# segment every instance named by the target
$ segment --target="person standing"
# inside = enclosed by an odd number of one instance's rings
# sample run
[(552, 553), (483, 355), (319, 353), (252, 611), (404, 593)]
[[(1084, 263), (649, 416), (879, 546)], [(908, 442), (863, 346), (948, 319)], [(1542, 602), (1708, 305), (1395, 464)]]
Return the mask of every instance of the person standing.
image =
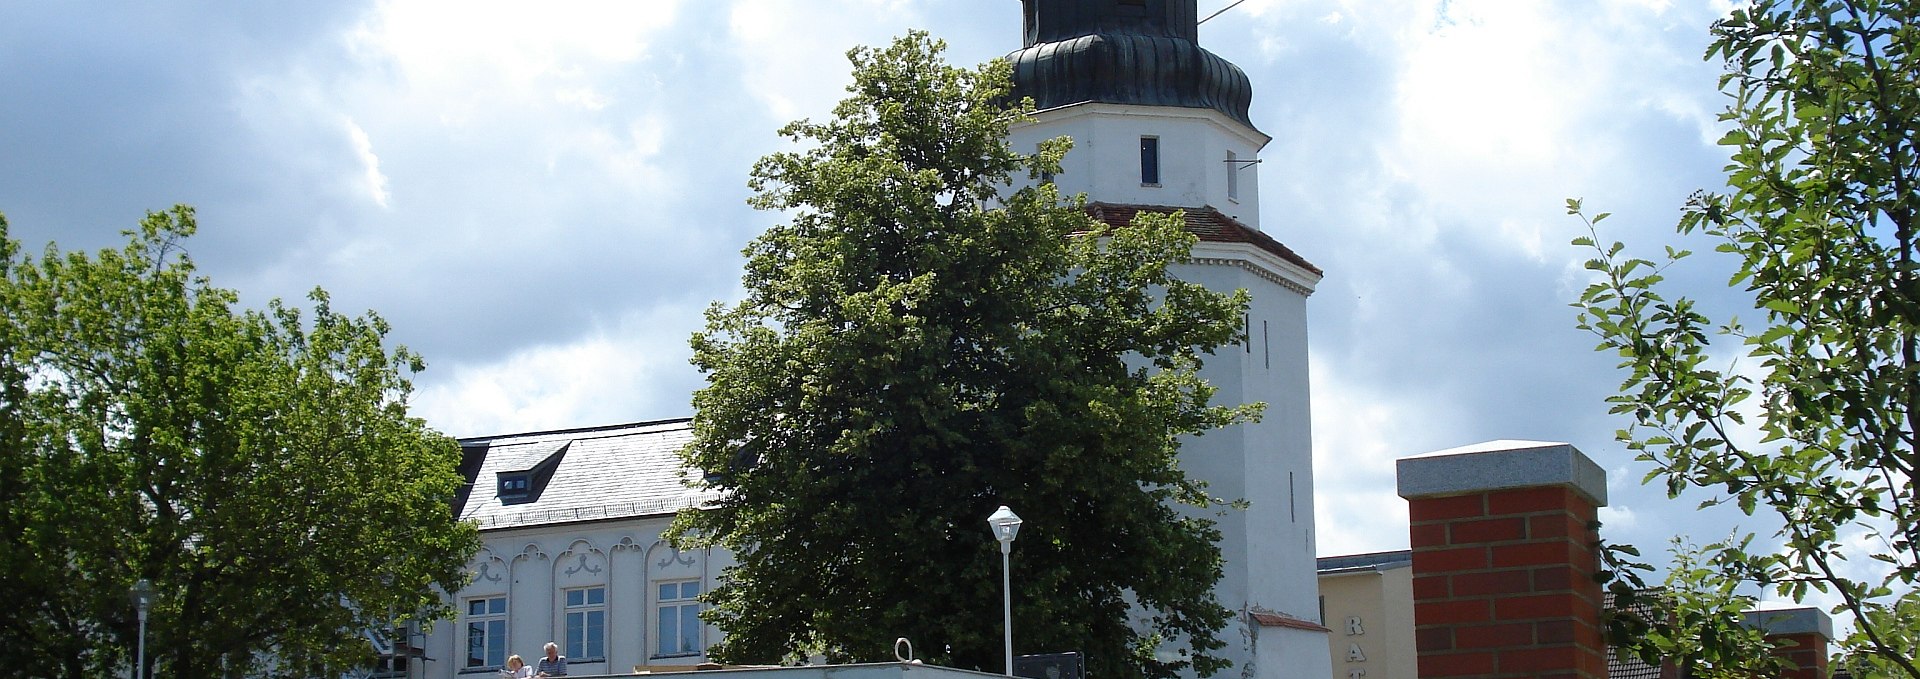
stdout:
[(558, 645), (553, 642), (548, 642), (544, 647), (545, 656), (539, 660), (536, 670), (536, 677), (555, 677), (567, 675), (567, 662), (565, 657), (558, 654)]
[(520, 655), (515, 654), (509, 656), (502, 671), (503, 679), (531, 679), (534, 670), (526, 664)]

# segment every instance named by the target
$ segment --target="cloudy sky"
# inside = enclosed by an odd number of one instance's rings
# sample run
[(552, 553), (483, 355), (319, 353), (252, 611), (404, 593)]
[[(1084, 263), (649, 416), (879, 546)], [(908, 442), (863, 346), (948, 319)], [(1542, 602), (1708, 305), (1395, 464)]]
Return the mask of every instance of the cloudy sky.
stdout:
[[(1015, 0), (665, 0), (543, 3), (422, 0), (309, 3), (0, 3), (0, 207), (30, 251), (111, 246), (146, 211), (186, 202), (199, 208), (201, 232), (188, 247), (206, 274), (254, 304), (324, 286), (343, 310), (376, 309), (431, 366), (418, 380), (417, 412), (448, 434), (478, 435), (686, 416), (700, 377), (688, 364), (687, 342), (708, 302), (737, 297), (742, 247), (777, 218), (747, 208), (746, 172), (755, 158), (783, 147), (773, 131), (792, 118), (824, 116), (849, 79), (844, 51), (922, 28), (948, 41), (953, 61), (974, 65), (1020, 47)], [(1710, 542), (1733, 524), (1643, 488), (1602, 401), (1620, 378), (1567, 308), (1587, 279), (1570, 240), (1584, 228), (1561, 207), (1570, 196), (1617, 214), (1602, 235), (1654, 249), (1667, 241), (1686, 194), (1719, 185), (1717, 65), (1701, 61), (1709, 23), (1727, 10), (1725, 0), (1248, 0), (1201, 27), (1202, 44), (1246, 69), (1256, 89), (1251, 119), (1274, 139), (1262, 155), (1263, 227), (1328, 272), (1309, 306), (1321, 554), (1405, 548), (1405, 503), (1393, 493), (1394, 458), (1503, 437), (1573, 442), (1614, 473), (1607, 535), (1654, 549), (1676, 530)], [(1673, 277), (1710, 291), (1726, 279), (1707, 259)], [(1200, 0), (1203, 17), (1232, 0)]]

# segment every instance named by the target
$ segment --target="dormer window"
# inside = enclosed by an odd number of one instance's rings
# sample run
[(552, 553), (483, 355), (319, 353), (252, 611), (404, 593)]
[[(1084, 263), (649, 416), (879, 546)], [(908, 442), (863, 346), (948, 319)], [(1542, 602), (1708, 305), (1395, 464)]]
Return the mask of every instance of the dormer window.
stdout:
[(523, 474), (501, 475), (499, 479), (499, 497), (507, 499), (525, 497), (530, 491), (530, 474), (522, 473)]
[(495, 446), (490, 454), (497, 479), (497, 497), (502, 504), (537, 503), (570, 445), (570, 439), (499, 446)]

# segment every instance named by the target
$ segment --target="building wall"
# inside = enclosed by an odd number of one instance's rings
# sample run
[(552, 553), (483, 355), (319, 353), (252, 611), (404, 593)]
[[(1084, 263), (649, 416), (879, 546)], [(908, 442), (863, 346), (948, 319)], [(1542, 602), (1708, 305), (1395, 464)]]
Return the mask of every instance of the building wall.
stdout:
[(1320, 576), (1319, 583), (1327, 626), (1333, 630), (1327, 640), (1329, 653), (1333, 661), (1331, 679), (1412, 679), (1417, 676), (1417, 656), (1415, 652), (1411, 568), (1404, 564), (1400, 567), (1383, 570), (1368, 569)]
[[(1009, 146), (1018, 151), (1032, 153), (1041, 141), (1065, 135), (1075, 142), (1054, 181), (1063, 197), (1085, 192), (1091, 200), (1129, 204), (1197, 207), (1210, 205), (1250, 228), (1259, 229), (1259, 165), (1248, 162), (1226, 163), (1229, 152), (1242, 161), (1256, 160), (1259, 151), (1269, 138), (1212, 110), (1096, 103), (1083, 103), (1037, 113), (1034, 123), (1017, 127), (1009, 132)], [(1143, 185), (1140, 172), (1140, 138), (1153, 136), (1159, 140), (1160, 181), (1158, 186)]]
[[(568, 590), (604, 587), (604, 653), (597, 657), (568, 657), (573, 674), (619, 674), (651, 666), (687, 666), (707, 661), (703, 653), (660, 653), (658, 586), (663, 583), (697, 583), (700, 592), (710, 588), (720, 570), (731, 563), (728, 555), (679, 551), (659, 539), (671, 517), (655, 517), (549, 525), (482, 532), (484, 545), (470, 567), (473, 582), (450, 597), (457, 612), (453, 618), (436, 624), (423, 643), (427, 658), (421, 676), (442, 679), (495, 676), (498, 666), (483, 657), (477, 665), (469, 659), (471, 626), (490, 617), (471, 615), (472, 602), (504, 597), (506, 629), (502, 655), (515, 654), (535, 665), (548, 641), (559, 643), (567, 655)], [(719, 638), (717, 629), (702, 624), (697, 635), (700, 650)], [(590, 605), (574, 612), (595, 610)]]

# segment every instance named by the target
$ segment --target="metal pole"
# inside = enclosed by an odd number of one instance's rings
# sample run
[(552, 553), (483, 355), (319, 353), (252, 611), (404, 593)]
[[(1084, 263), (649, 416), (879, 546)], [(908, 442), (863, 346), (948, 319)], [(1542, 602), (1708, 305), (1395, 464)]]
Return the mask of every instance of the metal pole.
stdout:
[(138, 635), (135, 679), (145, 679), (144, 668), (144, 639), (147, 620), (147, 611), (145, 605), (141, 605), (138, 611), (138, 625), (139, 631)]
[(1005, 643), (1005, 674), (1009, 677), (1014, 676), (1013, 667), (1013, 649), (1011, 629), (1010, 566), (1010, 541), (1002, 541), (1000, 544), (1003, 557), (1003, 624)]

